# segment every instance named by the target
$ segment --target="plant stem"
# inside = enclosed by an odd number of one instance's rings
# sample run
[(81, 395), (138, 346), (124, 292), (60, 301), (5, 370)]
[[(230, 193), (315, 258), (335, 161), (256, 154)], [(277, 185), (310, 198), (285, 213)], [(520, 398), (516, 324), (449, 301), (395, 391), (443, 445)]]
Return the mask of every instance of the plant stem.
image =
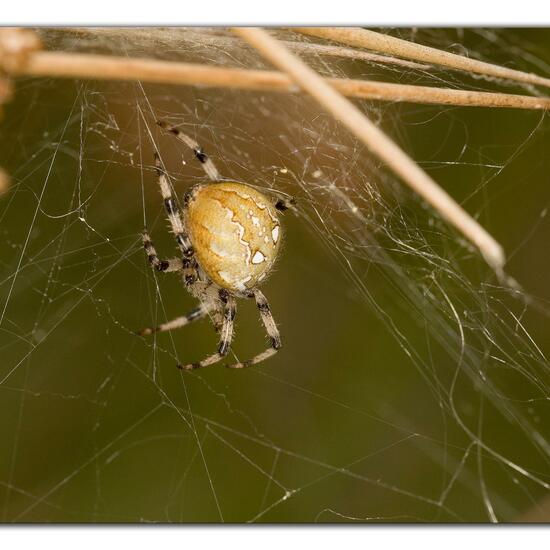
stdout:
[[(169, 84), (242, 89), (295, 93), (300, 91), (289, 76), (278, 71), (251, 70), (166, 61), (144, 58), (126, 58), (102, 55), (55, 52), (36, 52), (15, 70), (17, 75), (126, 81), (137, 81)], [(339, 78), (324, 79), (346, 97), (395, 102), (406, 102), (427, 104), (529, 109), (550, 109), (550, 99), (521, 95), (460, 90)]]
[(438, 65), (473, 73), (539, 86), (550, 87), (550, 79), (534, 74), (512, 69), (473, 59), (456, 54), (418, 44), (366, 29), (347, 27), (295, 27), (291, 30), (308, 35), (331, 40), (351, 46), (364, 48), (404, 58)]
[(280, 69), (286, 72), (303, 90), (308, 92), (321, 105), (354, 134), (399, 177), (430, 204), (448, 221), (477, 246), (488, 263), (500, 273), (505, 261), (503, 250), (496, 240), (467, 213), (426, 173), (378, 127), (364, 116), (362, 112), (308, 66), (262, 29), (247, 27), (233, 29), (236, 34), (240, 36), (257, 49), (260, 54)]

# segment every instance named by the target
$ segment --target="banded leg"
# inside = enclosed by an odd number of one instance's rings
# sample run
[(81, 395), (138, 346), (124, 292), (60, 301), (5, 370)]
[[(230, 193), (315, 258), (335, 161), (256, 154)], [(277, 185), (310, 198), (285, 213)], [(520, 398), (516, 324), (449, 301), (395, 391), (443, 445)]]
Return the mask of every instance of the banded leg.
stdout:
[(156, 250), (147, 230), (145, 230), (142, 237), (144, 249), (150, 264), (155, 269), (160, 272), (174, 272), (181, 271), (184, 267), (183, 261), (179, 258), (175, 258), (167, 260), (163, 260), (159, 259)]
[(227, 367), (236, 369), (245, 368), (255, 365), (267, 359), (275, 354), (282, 346), (280, 335), (273, 317), (267, 300), (264, 294), (258, 290), (254, 290), (253, 293), (260, 315), (263, 324), (271, 343), (270, 347), (263, 352), (257, 355), (250, 360), (230, 365), (226, 365)]
[(205, 367), (213, 364), (219, 361), (226, 356), (229, 350), (233, 336), (234, 319), (236, 314), (236, 303), (233, 296), (228, 296), (220, 292), (220, 299), (224, 305), (223, 316), (223, 321), (220, 332), (220, 338), (218, 346), (218, 351), (199, 362), (185, 365), (178, 365), (178, 368), (185, 370), (192, 370)]
[(177, 127), (171, 126), (164, 121), (157, 121), (158, 126), (173, 134), (188, 147), (192, 150), (195, 156), (202, 166), (208, 177), (213, 181), (219, 181), (222, 179), (216, 167), (211, 159), (210, 159), (197, 142), (179, 130)]
[(192, 245), (188, 236), (185, 231), (184, 226), (178, 206), (172, 195), (171, 188), (166, 174), (161, 164), (160, 158), (157, 152), (154, 153), (156, 172), (157, 170), (158, 181), (166, 213), (176, 240), (184, 257), (189, 258), (193, 256), (194, 252)]
[(202, 318), (209, 313), (210, 309), (204, 305), (201, 305), (186, 315), (178, 317), (172, 320), (154, 327), (149, 327), (141, 329), (137, 334), (141, 336), (149, 335), (158, 332), (170, 331), (184, 326), (194, 321)]
[(296, 200), (292, 197), (279, 196), (275, 201), (274, 205), (276, 209), (282, 212), (295, 207), (296, 205)]

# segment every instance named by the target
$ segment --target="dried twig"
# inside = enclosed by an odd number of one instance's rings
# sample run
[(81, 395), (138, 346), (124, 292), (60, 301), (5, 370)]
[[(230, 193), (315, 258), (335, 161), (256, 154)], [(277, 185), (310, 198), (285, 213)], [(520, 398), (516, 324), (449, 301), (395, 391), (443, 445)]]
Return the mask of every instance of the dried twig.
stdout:
[[(144, 58), (125, 58), (101, 55), (54, 52), (37, 52), (15, 70), (20, 75), (151, 82), (170, 84), (245, 89), (265, 91), (300, 92), (288, 75), (275, 71), (236, 69), (188, 63), (166, 61)], [(448, 105), (534, 109), (550, 109), (550, 99), (519, 95), (459, 90), (349, 79), (327, 78), (328, 82), (344, 95), (348, 97), (386, 101)]]
[(550, 522), (550, 495), (544, 496), (530, 508), (526, 511), (522, 512), (514, 521), (520, 523), (546, 523)]
[[(0, 118), (3, 114), (3, 104), (11, 99), (13, 92), (11, 83), (9, 80), (0, 77)], [(9, 178), (7, 174), (4, 170), (0, 168), (0, 194), (7, 190), (9, 185)]]
[(311, 54), (345, 58), (386, 65), (393, 65), (415, 70), (421, 70), (426, 71), (432, 68), (427, 64), (423, 64), (399, 58), (367, 52), (359, 49), (346, 48), (339, 46), (312, 43), (289, 41), (280, 41), (290, 49), (296, 52), (303, 52)]
[[(169, 49), (179, 48), (183, 45), (195, 49), (199, 47), (216, 50), (231, 51), (237, 46), (242, 46), (242, 42), (235, 37), (222, 34), (225, 30), (218, 28), (202, 28), (190, 27), (165, 28), (137, 27), (133, 28), (123, 27), (67, 27), (63, 28), (55, 28), (55, 32), (65, 33), (70, 35), (106, 38), (113, 41), (109, 47), (116, 49), (116, 41), (131, 42), (133, 46), (148, 44), (152, 41)], [(419, 63), (394, 57), (367, 52), (363, 50), (333, 45), (325, 45), (300, 41), (281, 40), (283, 43), (293, 51), (304, 52), (314, 55), (336, 57), (367, 61), (378, 64), (400, 66), (408, 69), (429, 70), (429, 65)]]
[(0, 69), (9, 73), (15, 71), (25, 63), (31, 53), (38, 51), (41, 47), (41, 43), (38, 37), (33, 31), (26, 29), (5, 27), (0, 29)]
[[(62, 28), (55, 28), (55, 32), (65, 33), (71, 35), (101, 38), (107, 38), (113, 41), (111, 48), (116, 49), (116, 40), (131, 42), (134, 47), (143, 44), (149, 44), (153, 41), (169, 49), (178, 48), (183, 45), (195, 49), (199, 47), (216, 50), (231, 51), (237, 46), (242, 46), (242, 42), (235, 37), (222, 35), (223, 30), (219, 28), (202, 28), (190, 27), (165, 28), (137, 27), (133, 28), (123, 27), (66, 27)], [(325, 45), (300, 41), (281, 40), (283, 43), (293, 51), (308, 53), (313, 55), (361, 60), (377, 64), (390, 65), (425, 71), (430, 69), (429, 65), (394, 57), (367, 52), (360, 49), (350, 48), (334, 45)]]
[[(13, 72), (25, 64), (30, 54), (41, 47), (41, 43), (37, 36), (31, 31), (24, 29), (6, 27), (0, 30), (0, 117), (3, 114), (2, 105), (11, 99), (13, 95), (13, 88), (11, 82), (7, 78), (3, 77), (4, 74)], [(0, 168), (0, 194), (7, 190), (9, 183), (9, 177), (5, 171)]]
[(13, 93), (13, 87), (11, 82), (6, 78), (2, 78), (0, 75), (0, 117), (2, 114), (2, 108), (3, 104), (11, 100)]
[(550, 87), (550, 79), (534, 74), (508, 68), (472, 59), (459, 55), (414, 43), (370, 30), (350, 27), (296, 27), (291, 29), (307, 35), (323, 38), (352, 46), (365, 48), (395, 56), (438, 65), (473, 73), (539, 86)]
[(5, 171), (1, 168), (0, 169), (0, 194), (1, 194), (7, 190), (9, 186), (9, 177)]
[(500, 272), (504, 263), (504, 255), (501, 246), (409, 157), (357, 108), (326, 82), (309, 67), (263, 30), (258, 28), (234, 28), (234, 32), (251, 44), (263, 56), (276, 66), (287, 73), (293, 80), (316, 99), (324, 108), (345, 125), (372, 151), (412, 188), (428, 202), (445, 218), (477, 246), (490, 265)]

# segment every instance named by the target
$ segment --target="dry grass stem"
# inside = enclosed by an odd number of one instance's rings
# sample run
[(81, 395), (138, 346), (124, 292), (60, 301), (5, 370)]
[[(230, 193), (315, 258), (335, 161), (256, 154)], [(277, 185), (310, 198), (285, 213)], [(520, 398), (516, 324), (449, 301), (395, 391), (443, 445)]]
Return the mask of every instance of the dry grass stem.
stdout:
[(469, 215), (381, 130), (363, 115), (360, 110), (326, 82), (308, 66), (262, 29), (256, 28), (234, 28), (234, 32), (252, 45), (263, 56), (280, 69), (284, 71), (300, 86), (317, 100), (319, 104), (346, 126), (376, 155), (382, 160), (405, 182), (429, 203), (447, 220), (477, 246), (489, 264), (500, 272), (504, 263), (504, 254), (501, 247), (490, 234)]
[(283, 44), (293, 51), (303, 53), (325, 56), (338, 57), (364, 61), (386, 65), (394, 65), (410, 69), (427, 71), (432, 67), (427, 64), (423, 64), (395, 57), (387, 56), (361, 50), (331, 45), (324, 45), (313, 43), (286, 41), (280, 40)]
[[(151, 82), (170, 84), (245, 89), (262, 91), (295, 92), (300, 91), (288, 75), (276, 71), (250, 70), (139, 58), (124, 58), (111, 56), (57, 52), (37, 52), (29, 57), (25, 64), (18, 66), (16, 73), (22, 75)], [(550, 99), (518, 95), (459, 90), (348, 79), (325, 79), (341, 93), (348, 97), (373, 100), (447, 105), (533, 109), (550, 109)]]
[[(71, 35), (93, 37), (99, 40), (106, 38), (114, 41), (119, 40), (130, 41), (134, 44), (150, 43), (152, 39), (158, 44), (171, 48), (185, 46), (192, 48), (203, 47), (210, 49), (222, 49), (226, 51), (234, 50), (236, 45), (242, 46), (242, 42), (232, 36), (226, 36), (219, 33), (223, 30), (216, 28), (190, 28), (179, 27), (175, 29), (171, 28), (138, 28), (116, 27), (101, 28), (95, 27), (78, 28), (68, 27), (54, 30)], [(352, 59), (387, 65), (394, 65), (417, 70), (429, 70), (431, 66), (416, 62), (342, 46), (281, 40), (291, 50), (320, 56), (337, 57)]]
[(545, 87), (550, 87), (550, 79), (534, 74), (516, 70), (480, 61), (430, 47), (425, 46), (369, 30), (350, 27), (296, 27), (292, 30), (308, 35), (335, 41), (349, 46), (365, 48), (391, 55), (413, 60), (437, 65), (492, 77)]
[[(4, 78), (0, 78), (0, 119), (3, 114), (3, 104), (11, 99), (13, 94), (13, 90), (11, 82)], [(9, 180), (7, 175), (5, 171), (0, 168), (0, 194), (7, 190), (9, 184)]]
[(0, 194), (1, 194), (7, 190), (9, 186), (9, 177), (5, 171), (1, 168), (0, 169)]
[(28, 57), (31, 53), (39, 50), (42, 46), (41, 42), (37, 35), (32, 30), (14, 27), (5, 27), (0, 29), (0, 69), (8, 72), (12, 72), (25, 63)]
[(12, 99), (13, 94), (13, 86), (11, 82), (7, 79), (0, 77), (0, 110), (2, 104)]
[(526, 511), (522, 512), (520, 516), (513, 521), (520, 523), (546, 523), (550, 522), (550, 495), (544, 496), (530, 508)]
[[(13, 87), (11, 82), (6, 78), (4, 78), (4, 74), (12, 72), (23, 65), (26, 61), (31, 53), (41, 48), (41, 42), (35, 33), (31, 30), (9, 27), (0, 28), (0, 118), (3, 114), (3, 104), (10, 100), (13, 95)], [(7, 190), (9, 183), (9, 178), (5, 171), (0, 168), (0, 194)]]

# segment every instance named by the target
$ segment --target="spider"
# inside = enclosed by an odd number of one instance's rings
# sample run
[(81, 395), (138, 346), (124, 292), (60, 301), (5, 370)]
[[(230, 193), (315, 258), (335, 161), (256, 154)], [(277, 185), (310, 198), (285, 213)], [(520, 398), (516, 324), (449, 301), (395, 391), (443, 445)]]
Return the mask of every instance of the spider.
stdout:
[(228, 354), (232, 340), (237, 298), (254, 298), (264, 327), (270, 341), (270, 347), (249, 360), (225, 366), (238, 369), (255, 365), (274, 355), (281, 347), (281, 338), (266, 298), (257, 287), (266, 277), (272, 268), (280, 247), (282, 233), (277, 211), (284, 211), (294, 203), (293, 199), (270, 199), (250, 185), (222, 178), (213, 162), (196, 142), (177, 128), (159, 120), (158, 125), (181, 141), (194, 152), (210, 181), (193, 186), (184, 195), (182, 212), (174, 199), (167, 175), (162, 165), (158, 152), (154, 154), (156, 171), (167, 217), (182, 257), (166, 260), (160, 260), (146, 228), (143, 233), (143, 245), (150, 264), (157, 271), (165, 273), (173, 272), (181, 274), (183, 282), (188, 291), (200, 301), (200, 305), (189, 313), (153, 328), (144, 328), (137, 334), (144, 335), (181, 328), (191, 322), (210, 315), (215, 329), (220, 335), (217, 352), (196, 363), (177, 366), (182, 370), (191, 370), (205, 367), (218, 362)]

